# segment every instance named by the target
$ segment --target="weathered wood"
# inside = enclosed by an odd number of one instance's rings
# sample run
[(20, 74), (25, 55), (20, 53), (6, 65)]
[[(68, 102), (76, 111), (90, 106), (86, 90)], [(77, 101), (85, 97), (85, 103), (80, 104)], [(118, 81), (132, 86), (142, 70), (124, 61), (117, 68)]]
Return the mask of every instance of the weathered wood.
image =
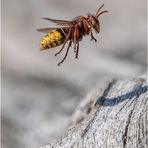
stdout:
[(44, 148), (104, 148), (146, 148), (148, 145), (148, 101), (148, 88), (145, 77), (140, 77), (127, 80), (114, 80), (108, 83), (102, 91), (97, 89), (92, 93), (87, 96), (80, 104), (77, 109), (74, 115), (71, 123), (71, 127), (60, 140), (56, 143), (52, 145), (50, 144), (43, 147)]

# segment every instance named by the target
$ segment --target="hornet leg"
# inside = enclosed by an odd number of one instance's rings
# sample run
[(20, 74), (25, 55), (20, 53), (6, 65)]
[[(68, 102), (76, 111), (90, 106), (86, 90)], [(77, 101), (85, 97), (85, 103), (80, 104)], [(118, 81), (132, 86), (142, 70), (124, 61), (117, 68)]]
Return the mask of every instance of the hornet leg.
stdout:
[(97, 41), (97, 40), (93, 35), (92, 30), (90, 31), (91, 41), (94, 40), (96, 43)]
[(74, 37), (73, 41), (74, 39), (73, 43), (74, 41), (74, 52), (76, 52), (76, 46), (77, 42), (76, 35), (76, 28), (75, 26)]
[(55, 52), (55, 56), (56, 56), (61, 53), (62, 50), (64, 49), (65, 45), (69, 39), (70, 37), (71, 31), (71, 27), (66, 38), (61, 49), (56, 53)]
[(68, 54), (69, 50), (69, 49), (71, 46), (72, 40), (71, 40), (68, 45), (68, 47), (66, 53), (64, 57), (58, 64), (59, 67), (60, 65), (61, 64), (65, 61), (65, 60)]
[(77, 48), (75, 58), (78, 59), (79, 51), (79, 41), (77, 41)]

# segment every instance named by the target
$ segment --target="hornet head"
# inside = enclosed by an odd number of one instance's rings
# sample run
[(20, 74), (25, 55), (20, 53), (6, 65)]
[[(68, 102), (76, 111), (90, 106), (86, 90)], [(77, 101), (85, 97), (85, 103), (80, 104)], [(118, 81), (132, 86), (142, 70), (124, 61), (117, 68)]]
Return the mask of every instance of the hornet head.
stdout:
[(98, 33), (100, 32), (100, 26), (99, 19), (98, 19), (101, 14), (108, 12), (109, 11), (101, 11), (100, 13), (100, 11), (104, 5), (104, 3), (98, 10), (96, 13), (96, 15), (93, 15), (89, 14), (88, 16), (88, 20), (90, 23), (90, 24), (94, 30)]

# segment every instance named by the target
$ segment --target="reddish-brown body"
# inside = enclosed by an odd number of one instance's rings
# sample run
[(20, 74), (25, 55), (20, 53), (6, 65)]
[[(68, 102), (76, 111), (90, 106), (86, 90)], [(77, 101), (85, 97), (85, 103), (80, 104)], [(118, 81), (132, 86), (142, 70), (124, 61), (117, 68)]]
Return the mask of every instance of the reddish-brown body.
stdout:
[[(101, 8), (105, 5), (102, 5), (98, 10), (96, 13), (96, 15), (90, 15), (90, 13), (87, 17), (81, 16), (79, 16), (75, 18), (71, 21), (60, 20), (56, 20), (48, 18), (43, 18), (45, 19), (53, 22), (57, 24), (58, 25), (63, 26), (65, 27), (57, 28), (50, 28), (38, 29), (38, 31), (50, 33), (50, 31), (55, 29), (55, 33), (56, 32), (60, 33), (60, 41), (57, 39), (53, 40), (55, 41), (53, 44), (53, 41), (47, 43), (46, 41), (44, 44), (44, 37), (43, 40), (43, 44), (41, 41), (41, 47), (43, 48), (39, 48), (42, 50), (50, 48), (63, 44), (61, 50), (56, 53), (55, 56), (59, 54), (64, 48), (66, 43), (69, 42), (68, 45), (68, 47), (65, 55), (61, 62), (57, 65), (59, 66), (62, 62), (63, 63), (67, 56), (69, 49), (73, 42), (74, 46), (75, 58), (78, 58), (79, 50), (79, 41), (81, 41), (84, 35), (89, 35), (91, 36), (91, 40), (97, 41), (94, 37), (92, 31), (93, 28), (97, 34), (98, 33), (100, 32), (100, 26), (98, 18), (101, 14), (105, 13), (108, 11), (104, 11), (100, 12)], [(42, 46), (42, 45), (46, 45), (47, 46)], [(50, 38), (50, 34), (48, 37)]]

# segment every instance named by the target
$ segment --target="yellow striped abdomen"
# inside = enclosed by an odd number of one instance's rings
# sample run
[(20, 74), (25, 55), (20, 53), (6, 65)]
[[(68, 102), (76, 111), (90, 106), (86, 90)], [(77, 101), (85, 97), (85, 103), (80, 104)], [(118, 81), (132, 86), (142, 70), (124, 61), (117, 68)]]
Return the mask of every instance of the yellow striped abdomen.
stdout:
[(54, 29), (50, 31), (42, 38), (42, 39), (40, 43), (40, 50), (44, 50), (55, 47), (61, 45), (64, 41), (65, 37), (61, 30), (62, 29)]

